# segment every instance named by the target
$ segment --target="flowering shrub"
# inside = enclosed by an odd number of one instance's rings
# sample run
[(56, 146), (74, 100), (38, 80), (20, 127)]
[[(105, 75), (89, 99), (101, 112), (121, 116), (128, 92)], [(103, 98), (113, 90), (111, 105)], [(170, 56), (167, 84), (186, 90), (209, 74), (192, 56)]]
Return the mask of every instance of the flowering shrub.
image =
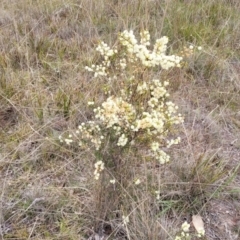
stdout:
[[(174, 103), (169, 100), (169, 93), (167, 89), (169, 82), (155, 77), (160, 69), (167, 70), (172, 67), (180, 67), (181, 57), (173, 55), (166, 55), (168, 38), (164, 37), (157, 39), (151, 51), (150, 48), (150, 36), (148, 31), (144, 31), (140, 33), (140, 42), (137, 41), (132, 31), (124, 31), (119, 35), (117, 44), (112, 48), (102, 41), (96, 49), (100, 54), (100, 60), (98, 64), (94, 64), (86, 67), (86, 70), (93, 73), (94, 77), (98, 79), (108, 91), (106, 99), (100, 106), (95, 107), (94, 101), (89, 102), (89, 106), (93, 106), (93, 120), (81, 123), (76, 132), (65, 139), (61, 137), (61, 141), (65, 141), (68, 145), (77, 141), (80, 148), (87, 149), (93, 149), (97, 158), (94, 174), (95, 179), (99, 179), (104, 169), (110, 172), (109, 182), (113, 185), (117, 182), (122, 182), (123, 177), (127, 178), (132, 173), (126, 174), (131, 168), (131, 161), (125, 169), (125, 173), (121, 172), (123, 168), (124, 157), (130, 151), (140, 152), (141, 158), (151, 160), (155, 159), (161, 164), (167, 163), (170, 159), (169, 155), (164, 150), (179, 142), (181, 138), (169, 138), (172, 126), (177, 125), (183, 122), (182, 116), (176, 112), (178, 108)], [(141, 184), (140, 179), (135, 180), (135, 185)]]
[(139, 44), (132, 31), (125, 31), (119, 35), (119, 42), (114, 48), (110, 48), (106, 43), (101, 42), (96, 50), (100, 53), (102, 60), (98, 65), (87, 66), (86, 70), (94, 73), (94, 77), (105, 77), (108, 82), (124, 82), (121, 86), (121, 91), (117, 94), (111, 95), (98, 107), (94, 109), (94, 120), (80, 125), (77, 132), (80, 146), (91, 143), (97, 152), (104, 148), (104, 143), (110, 139), (117, 147), (125, 147), (129, 145), (136, 145), (144, 143), (146, 150), (146, 155), (155, 158), (162, 164), (169, 162), (169, 157), (161, 148), (168, 147), (179, 142), (181, 138), (171, 139), (167, 138), (168, 133), (171, 126), (182, 122), (183, 118), (177, 112), (177, 106), (168, 100), (169, 94), (166, 88), (169, 83), (166, 81), (162, 82), (158, 79), (149, 79), (146, 77), (140, 77), (139, 74), (147, 72), (148, 69), (159, 65), (163, 69), (167, 69), (180, 66), (181, 57), (173, 55), (166, 55), (168, 37), (163, 37), (157, 40), (152, 51), (147, 48), (150, 44), (150, 36), (148, 31), (144, 31), (140, 33), (141, 39)]

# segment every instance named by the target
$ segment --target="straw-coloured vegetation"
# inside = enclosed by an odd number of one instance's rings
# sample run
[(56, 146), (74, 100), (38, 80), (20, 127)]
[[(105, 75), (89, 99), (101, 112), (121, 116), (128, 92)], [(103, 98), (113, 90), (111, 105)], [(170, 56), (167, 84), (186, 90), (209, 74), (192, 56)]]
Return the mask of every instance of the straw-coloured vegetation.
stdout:
[(240, 235), (239, 175), (240, 143), (240, 2), (236, 0), (228, 1), (195, 1), (189, 0), (177, 1), (115, 0), (61, 0), (47, 1), (17, 0), (3, 0), (0, 4), (0, 187), (0, 239), (102, 239), (154, 240), (221, 239), (238, 240)]

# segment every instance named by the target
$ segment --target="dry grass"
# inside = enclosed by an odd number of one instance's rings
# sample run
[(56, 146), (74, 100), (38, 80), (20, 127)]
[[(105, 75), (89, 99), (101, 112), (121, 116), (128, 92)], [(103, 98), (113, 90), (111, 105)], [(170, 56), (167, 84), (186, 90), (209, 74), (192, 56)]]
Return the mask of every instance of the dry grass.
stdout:
[[(105, 231), (106, 239), (140, 239), (173, 239), (185, 218), (191, 222), (191, 215), (198, 213), (203, 217), (206, 227), (206, 239), (240, 239), (240, 196), (239, 192), (240, 126), (240, 2), (236, 0), (168, 1), (80, 0), (37, 0), (2, 0), (0, 4), (0, 186), (0, 239), (85, 239)], [(173, 101), (180, 107), (180, 111), (185, 117), (185, 123), (179, 130), (183, 142), (171, 150), (172, 162), (163, 168), (151, 163), (147, 169), (141, 169), (143, 178), (151, 174), (152, 178), (148, 180), (144, 189), (134, 190), (130, 188), (125, 191), (135, 191), (136, 199), (125, 198), (135, 211), (131, 212), (128, 232), (121, 225), (120, 216), (114, 211), (111, 219), (101, 219), (103, 210), (97, 205), (98, 193), (94, 192), (96, 184), (93, 178), (93, 157), (83, 151), (59, 145), (58, 136), (63, 132), (74, 128), (82, 121), (91, 117), (91, 112), (87, 106), (88, 100), (102, 101), (96, 98), (101, 88), (84, 69), (84, 66), (96, 61), (95, 47), (100, 39), (114, 45), (118, 32), (127, 29), (132, 29), (136, 32), (143, 28), (149, 29), (152, 37), (157, 38), (163, 35), (169, 36), (171, 43), (170, 51), (180, 52), (184, 46), (191, 44), (203, 47), (203, 52), (195, 55), (182, 70), (173, 69), (165, 76), (170, 80)], [(155, 184), (161, 188), (160, 202), (153, 201), (151, 195), (145, 196), (145, 190)], [(106, 200), (105, 207), (110, 203)]]

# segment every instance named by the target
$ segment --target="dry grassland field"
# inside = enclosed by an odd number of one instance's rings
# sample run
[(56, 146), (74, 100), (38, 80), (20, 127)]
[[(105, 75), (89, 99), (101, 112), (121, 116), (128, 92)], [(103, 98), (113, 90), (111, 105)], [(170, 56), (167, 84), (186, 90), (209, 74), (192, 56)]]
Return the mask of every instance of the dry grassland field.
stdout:
[(124, 240), (240, 240), (240, 0), (0, 0), (0, 239), (7, 240)]

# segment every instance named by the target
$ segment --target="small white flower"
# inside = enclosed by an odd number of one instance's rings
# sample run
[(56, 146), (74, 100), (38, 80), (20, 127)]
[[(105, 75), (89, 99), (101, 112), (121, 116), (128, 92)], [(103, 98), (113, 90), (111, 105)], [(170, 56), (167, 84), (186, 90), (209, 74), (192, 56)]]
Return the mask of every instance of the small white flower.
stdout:
[(59, 137), (59, 140), (62, 144), (63, 140), (61, 134)]
[(101, 170), (101, 172), (104, 168), (104, 163), (101, 161), (97, 161), (94, 166), (96, 167), (94, 168)]
[(124, 226), (125, 224), (126, 226), (129, 222), (129, 216), (124, 216), (123, 214), (122, 218)]
[(95, 71), (91, 68), (87, 66), (85, 66), (85, 70), (90, 71), (88, 72), (92, 72)]
[(157, 201), (158, 200), (160, 199), (160, 191), (155, 191)]
[(126, 134), (122, 134), (119, 139), (117, 145), (120, 146), (125, 146), (127, 144), (128, 138), (124, 135)]
[(156, 152), (159, 148), (159, 143), (157, 142), (152, 142), (151, 147), (152, 151)]
[(115, 184), (116, 182), (116, 180), (115, 179), (111, 179), (110, 182), (111, 184)]
[(94, 177), (97, 181), (98, 180), (100, 176), (100, 174), (104, 169), (104, 163), (102, 161), (98, 161), (93, 165), (95, 166)]
[(139, 185), (141, 183), (140, 179), (136, 179), (135, 181), (135, 185)]
[(74, 141), (71, 139), (66, 139), (68, 138), (64, 139), (64, 140), (67, 145), (69, 145)]
[(90, 106), (94, 105), (94, 101), (89, 101), (88, 104)]

